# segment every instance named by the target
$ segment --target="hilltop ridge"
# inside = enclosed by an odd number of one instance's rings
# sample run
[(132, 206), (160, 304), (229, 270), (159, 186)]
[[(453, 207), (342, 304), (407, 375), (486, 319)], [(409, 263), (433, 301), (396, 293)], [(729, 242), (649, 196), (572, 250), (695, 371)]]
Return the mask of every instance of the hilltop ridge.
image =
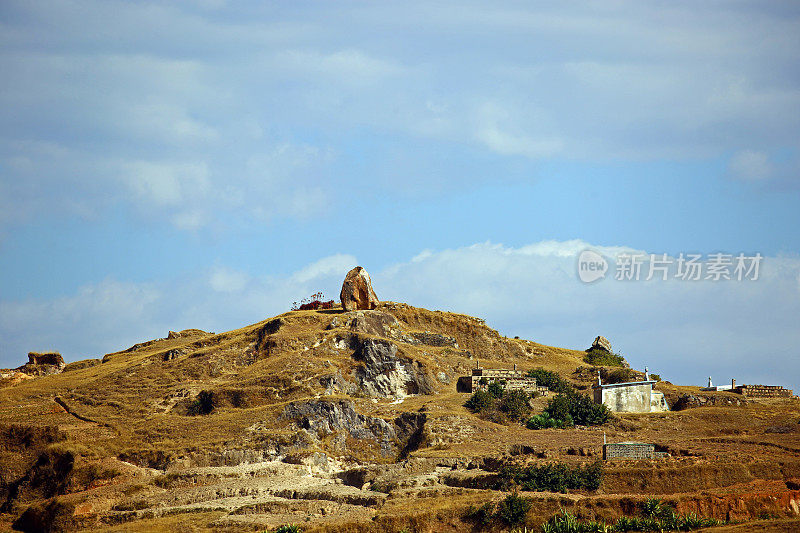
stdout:
[[(728, 488), (747, 484), (786, 499), (784, 504), (748, 503), (740, 516), (749, 517), (767, 508), (791, 517), (791, 501), (800, 501), (800, 492), (783, 482), (800, 476), (799, 411), (795, 401), (737, 404), (647, 415), (619, 415), (603, 428), (529, 430), (518, 424), (497, 424), (465, 409), (467, 395), (457, 390), (458, 377), (469, 375), (476, 362), (487, 368), (545, 369), (557, 373), (579, 391), (587, 391), (596, 376), (584, 363), (585, 351), (558, 348), (501, 335), (480, 319), (450, 312), (432, 311), (394, 302), (383, 302), (374, 310), (345, 311), (335, 306), (331, 309), (292, 311), (223, 334), (186, 329), (94, 359), (68, 364), (62, 372), (0, 387), (0, 426), (7, 450), (1, 453), (3, 518), (20, 526), (46, 519), (70, 529), (108, 527), (125, 521), (129, 530), (168, 530), (179, 515), (202, 529), (267, 527), (308, 518), (310, 529), (399, 531), (394, 525), (417, 523), (421, 530), (457, 531), (464, 526), (466, 507), (504, 494), (495, 486), (498, 466), (512, 457), (543, 463), (588, 464), (600, 459), (603, 439), (653, 441), (674, 458), (636, 471), (622, 465), (607, 465), (599, 492), (570, 494), (569, 505), (612, 516), (622, 513), (620, 494), (668, 494), (688, 510), (711, 503), (694, 492), (700, 488), (719, 492), (712, 513), (729, 514), (734, 505), (725, 503)], [(670, 398), (698, 389), (662, 383), (657, 386)], [(434, 506), (430, 510), (407, 507), (409, 501), (424, 494)], [(532, 515), (546, 518), (557, 509), (545, 498)], [(547, 397), (531, 400), (534, 411), (543, 409)], [(725, 399), (736, 395), (722, 392), (707, 396)], [(766, 463), (754, 452), (769, 453)]]

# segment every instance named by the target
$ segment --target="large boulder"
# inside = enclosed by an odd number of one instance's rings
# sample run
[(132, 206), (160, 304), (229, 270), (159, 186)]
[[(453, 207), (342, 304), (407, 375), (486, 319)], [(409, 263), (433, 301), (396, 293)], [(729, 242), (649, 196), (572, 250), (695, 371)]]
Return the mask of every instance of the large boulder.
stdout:
[(347, 311), (360, 310), (369, 310), (376, 309), (380, 303), (372, 287), (370, 277), (366, 270), (358, 266), (348, 272), (342, 286), (340, 297), (343, 308)]
[(28, 356), (29, 358), (28, 365), (53, 365), (61, 367), (65, 366), (64, 360), (61, 354), (57, 352), (48, 352), (44, 353), (34, 352), (29, 352)]
[(60, 373), (66, 365), (64, 360), (60, 353), (56, 352), (47, 352), (45, 353), (33, 352), (28, 353), (29, 361), (15, 370), (33, 376), (39, 376)]
[(602, 336), (598, 336), (594, 341), (590, 349), (588, 350), (600, 350), (604, 351), (608, 353), (612, 353), (612, 350), (610, 342), (608, 339)]

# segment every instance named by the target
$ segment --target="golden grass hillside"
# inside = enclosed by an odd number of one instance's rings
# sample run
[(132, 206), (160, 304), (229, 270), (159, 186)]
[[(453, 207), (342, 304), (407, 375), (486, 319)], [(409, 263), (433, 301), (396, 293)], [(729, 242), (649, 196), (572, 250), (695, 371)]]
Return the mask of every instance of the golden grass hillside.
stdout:
[[(597, 491), (571, 494), (535, 493), (528, 521), (533, 528), (561, 507), (608, 520), (625, 513), (630, 500), (657, 494), (681, 509), (729, 519), (791, 518), (800, 500), (800, 450), (800, 411), (797, 400), (775, 400), (654, 414), (616, 416), (604, 427), (530, 430), (519, 424), (498, 424), (475, 415), (463, 405), (469, 395), (456, 391), (457, 378), (468, 375), (478, 360), (484, 368), (542, 368), (559, 373), (581, 391), (590, 388), (593, 372), (580, 371), (585, 353), (502, 336), (479, 319), (459, 314), (427, 310), (385, 301), (376, 311), (291, 311), (243, 328), (218, 334), (189, 329), (100, 357), (67, 365), (64, 372), (11, 383), (0, 389), (2, 525), (29, 529), (35, 518), (68, 530), (168, 531), (180, 523), (196, 530), (260, 530), (291, 522), (302, 522), (309, 531), (461, 531), (479, 526), (465, 518), (468, 508), (504, 497), (491, 483), (499, 462), (586, 464), (599, 460), (603, 439), (654, 442), (671, 456), (670, 460), (606, 464), (602, 486)], [(662, 383), (658, 385), (670, 399), (699, 389)], [(537, 398), (533, 409), (542, 410), (548, 398)]]

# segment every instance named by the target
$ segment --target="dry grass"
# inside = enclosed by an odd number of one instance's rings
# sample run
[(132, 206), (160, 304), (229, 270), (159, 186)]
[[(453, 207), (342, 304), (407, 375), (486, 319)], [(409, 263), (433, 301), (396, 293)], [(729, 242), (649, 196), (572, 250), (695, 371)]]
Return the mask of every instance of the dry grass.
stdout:
[[(168, 490), (151, 485), (153, 479), (124, 463), (110, 464), (120, 456), (142, 465), (163, 468), (172, 461), (215, 456), (232, 449), (259, 450), (296, 440), (296, 427), (279, 416), (288, 402), (324, 396), (320, 378), (339, 372), (346, 376), (355, 367), (351, 351), (335, 343), (354, 333), (330, 324), (340, 311), (295, 311), (220, 335), (194, 331), (177, 338), (155, 340), (138, 348), (106, 355), (102, 364), (73, 367), (70, 372), (28, 380), (0, 390), (0, 423), (35, 428), (57, 428), (78, 452), (81, 468), (96, 468), (95, 474), (120, 468), (121, 476), (106, 476), (108, 484), (71, 495), (79, 503), (90, 496), (118, 503), (128, 494), (145, 499), (151, 490)], [(456, 338), (458, 348), (396, 342), (402, 355), (419, 363), (431, 377), (436, 394), (407, 397), (403, 402), (334, 395), (327, 399), (349, 398), (360, 413), (391, 420), (403, 413), (426, 412), (426, 445), (411, 454), (412, 458), (476, 458), (506, 454), (515, 445), (533, 448), (538, 455), (529, 460), (584, 462), (599, 458), (604, 436), (610, 442), (633, 440), (654, 442), (674, 456), (666, 461), (611, 464), (598, 496), (584, 497), (585, 505), (599, 515), (620, 513), (619, 497), (656, 494), (683, 496), (701, 490), (716, 491), (719, 498), (749, 483), (800, 476), (800, 408), (795, 400), (762, 401), (739, 407), (709, 407), (649, 415), (621, 415), (602, 428), (530, 431), (517, 424), (501, 425), (480, 419), (463, 407), (468, 395), (455, 392), (456, 377), (469, 374), (477, 359), (483, 367), (531, 369), (540, 367), (557, 372), (579, 386), (589, 386), (572, 373), (583, 363), (584, 351), (552, 347), (525, 340), (505, 338), (475, 318), (387, 302), (382, 309), (397, 318), (404, 333), (433, 333)], [(463, 511), (471, 505), (502, 497), (500, 493), (464, 489), (466, 493), (390, 498), (370, 525), (372, 531), (464, 531)], [(195, 513), (134, 522), (97, 531), (203, 531), (222, 513)], [(212, 414), (188, 417), (186, 407), (202, 389), (212, 391), (220, 400)], [(10, 448), (0, 454), (0, 462), (28, 465), (37, 454)], [(532, 518), (541, 519), (565, 502), (562, 496), (544, 495)], [(349, 440), (351, 457), (387, 461), (359, 442)], [(698, 391), (698, 387), (682, 387), (662, 383), (658, 385), (668, 396)], [(315, 530), (364, 531), (365, 523), (329, 525)], [(276, 332), (264, 333), (275, 318), (282, 322)], [(542, 410), (548, 398), (534, 400), (534, 413)], [(331, 438), (314, 445), (321, 451), (332, 445)], [(436, 378), (442, 372), (449, 383)], [(59, 397), (67, 409), (53, 399)]]

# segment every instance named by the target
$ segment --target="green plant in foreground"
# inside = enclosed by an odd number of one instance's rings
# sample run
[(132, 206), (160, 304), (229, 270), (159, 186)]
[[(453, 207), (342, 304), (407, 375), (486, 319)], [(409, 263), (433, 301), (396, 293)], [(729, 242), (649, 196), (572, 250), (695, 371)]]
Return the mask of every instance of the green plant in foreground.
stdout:
[(302, 529), (298, 525), (292, 524), (285, 524), (287, 525), (282, 525), (275, 529), (273, 533), (302, 533)]
[(721, 521), (711, 518), (699, 517), (694, 514), (684, 515), (677, 515), (670, 506), (661, 504), (659, 499), (650, 499), (642, 503), (641, 507), (644, 517), (631, 517), (623, 516), (611, 525), (601, 521), (585, 520), (579, 520), (575, 515), (564, 509), (549, 519), (541, 528), (541, 533), (601, 533), (639, 531), (663, 532), (668, 531), (689, 531), (702, 528), (723, 525)]
[(510, 494), (498, 504), (497, 510), (495, 516), (505, 523), (510, 526), (518, 525), (524, 521), (532, 503), (528, 499), (520, 497), (516, 494)]
[(533, 491), (547, 491), (564, 493), (571, 490), (581, 489), (593, 491), (598, 489), (602, 480), (602, 462), (597, 462), (587, 465), (579, 465), (574, 467), (561, 463), (546, 464), (539, 466), (520, 467), (514, 464), (503, 465), (498, 472), (502, 485), (517, 484), (522, 490)]
[(543, 524), (541, 529), (542, 533), (607, 533), (613, 530), (609, 526), (602, 522), (590, 521), (579, 521), (575, 515), (563, 509), (560, 513), (550, 518), (547, 522)]

